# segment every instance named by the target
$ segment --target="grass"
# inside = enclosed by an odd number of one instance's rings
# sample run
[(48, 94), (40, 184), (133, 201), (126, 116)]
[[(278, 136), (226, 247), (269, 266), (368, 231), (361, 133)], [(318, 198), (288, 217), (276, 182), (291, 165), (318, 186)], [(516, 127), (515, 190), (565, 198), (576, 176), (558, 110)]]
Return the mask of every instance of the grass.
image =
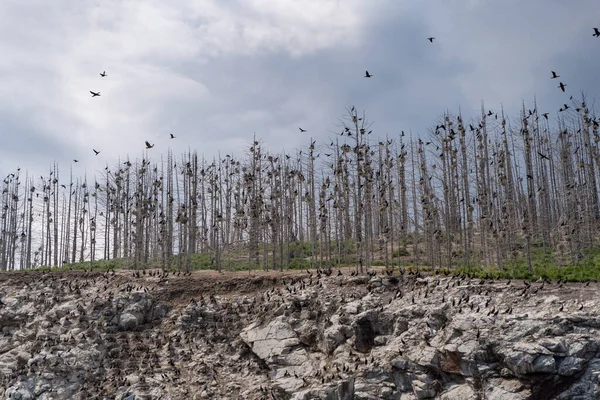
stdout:
[[(587, 251), (580, 262), (568, 266), (559, 265), (556, 254), (552, 251), (537, 246), (532, 248), (532, 273), (529, 269), (525, 257), (521, 256), (504, 264), (502, 270), (497, 266), (492, 266), (485, 268), (481, 266), (473, 266), (469, 269), (460, 264), (462, 257), (454, 260), (452, 269), (446, 272), (453, 275), (464, 274), (476, 278), (513, 279), (526, 279), (530, 280), (541, 278), (552, 280), (562, 280), (575, 282), (600, 280), (600, 248)], [(290, 250), (287, 269), (292, 270), (302, 270), (310, 268), (322, 268), (355, 267), (357, 262), (356, 245), (352, 242), (347, 242), (344, 246), (350, 253), (345, 260), (334, 257), (329, 261), (320, 262), (318, 256), (312, 258), (312, 247), (310, 243), (302, 242), (290, 243)], [(222, 269), (229, 271), (245, 271), (249, 269), (249, 260), (246, 253), (238, 248), (223, 252), (221, 260)], [(205, 252), (189, 255), (189, 265), (191, 270), (215, 270), (214, 253)], [(99, 270), (122, 269), (133, 269), (133, 260), (129, 259), (94, 260), (93, 268)], [(404, 248), (394, 249), (394, 259), (390, 267), (401, 268), (406, 271), (417, 271), (414, 260), (409, 259), (398, 262), (397, 256), (410, 257), (409, 251)], [(80, 263), (66, 264), (59, 269), (82, 270), (90, 268), (90, 261)], [(170, 269), (176, 271), (179, 264), (185, 269), (186, 256), (182, 254), (173, 257)], [(440, 273), (443, 269), (422, 265), (418, 269), (421, 273), (428, 274)], [(262, 250), (260, 256), (261, 265), (250, 263), (250, 270), (264, 270)], [(372, 266), (379, 267), (385, 266), (385, 262), (382, 256), (372, 262)], [(155, 261), (144, 266), (148, 268), (161, 268), (160, 263)], [(269, 269), (273, 269), (271, 264), (273, 253), (269, 252)], [(476, 257), (472, 256), (471, 262), (476, 263)], [(45, 267), (38, 270), (58, 269)]]
[[(477, 267), (470, 268), (470, 276), (480, 278), (509, 279), (536, 279), (540, 278), (552, 280), (562, 280), (574, 282), (595, 281), (600, 280), (600, 248), (587, 251), (582, 260), (576, 264), (564, 266), (557, 263), (555, 252), (537, 248), (532, 248), (532, 273), (529, 269), (527, 263), (524, 257), (520, 257), (505, 264), (502, 270), (496, 266), (487, 268)], [(467, 267), (460, 267), (452, 272), (458, 274), (469, 274)]]

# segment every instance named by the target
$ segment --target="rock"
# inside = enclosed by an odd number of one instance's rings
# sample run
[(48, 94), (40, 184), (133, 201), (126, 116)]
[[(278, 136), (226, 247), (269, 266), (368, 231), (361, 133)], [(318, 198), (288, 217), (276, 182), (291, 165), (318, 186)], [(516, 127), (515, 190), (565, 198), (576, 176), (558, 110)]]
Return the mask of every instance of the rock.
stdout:
[(354, 377), (351, 377), (347, 380), (343, 381), (338, 385), (337, 392), (337, 399), (340, 400), (350, 400), (354, 399)]
[(393, 335), (396, 336), (400, 336), (400, 335), (408, 330), (409, 326), (407, 319), (403, 318), (397, 318), (394, 322)]
[[(600, 324), (595, 312), (600, 306), (600, 300), (592, 295), (599, 287), (567, 284), (563, 288), (534, 282), (525, 297), (515, 283), (485, 281), (477, 284), (465, 277), (416, 277), (405, 274), (395, 286), (377, 285), (381, 278), (321, 276), (320, 280), (294, 277), (280, 286), (279, 272), (271, 277), (201, 279), (169, 275), (169, 281), (148, 274), (132, 278), (124, 273), (114, 276), (77, 274), (77, 279), (29, 277), (29, 288), (18, 282), (2, 281), (0, 352), (0, 398), (76, 399), (81, 398), (161, 398), (220, 399), (241, 398), (253, 400), (264, 398), (307, 399), (469, 399), (479, 396), (494, 400), (563, 400), (600, 398), (600, 360), (597, 334)], [(587, 299), (583, 310), (556, 315), (557, 304), (567, 304), (574, 298)]]
[(340, 345), (346, 341), (347, 337), (347, 333), (348, 329), (343, 325), (335, 324), (325, 330), (324, 334), (322, 350), (327, 354), (332, 354), (335, 349)]
[(300, 342), (308, 346), (316, 345), (318, 340), (319, 330), (314, 324), (305, 323), (301, 325), (300, 329), (296, 331)]
[(391, 399), (394, 393), (394, 391), (392, 388), (388, 387), (382, 387), (379, 394), (380, 394), (381, 399)]
[(567, 349), (565, 345), (564, 340), (560, 339), (546, 338), (544, 338), (538, 342), (540, 345), (546, 348), (551, 352), (555, 354), (557, 354), (566, 353)]
[(293, 329), (287, 323), (283, 322), (283, 317), (279, 317), (264, 327), (261, 327), (257, 324), (253, 324), (244, 329), (240, 334), (241, 338), (252, 347), (253, 352), (260, 358), (264, 360), (269, 360), (282, 354), (300, 343)]
[[(506, 366), (517, 376), (521, 376), (534, 373), (553, 373), (556, 368), (556, 363), (554, 358), (552, 355), (540, 354), (532, 354), (524, 352), (512, 350), (502, 350), (503, 355), (504, 353)], [(514, 346), (518, 348), (520, 346)]]
[(539, 355), (534, 361), (532, 365), (532, 373), (554, 373), (556, 369), (556, 363), (554, 357), (550, 355)]
[(475, 392), (471, 386), (467, 384), (462, 384), (460, 385), (454, 385), (442, 393), (440, 395), (440, 400), (463, 400), (474, 399), (477, 397)]
[(371, 310), (358, 315), (351, 325), (354, 333), (354, 347), (359, 351), (364, 353), (370, 351), (375, 344), (374, 340), (376, 335), (373, 324), (375, 315)]
[(487, 400), (526, 400), (530, 399), (531, 394), (530, 390), (526, 389), (520, 381), (516, 380), (504, 380), (492, 379), (485, 388), (485, 395)]
[(294, 331), (284, 320), (285, 316), (279, 316), (266, 326), (262, 327), (257, 324), (253, 324), (244, 329), (240, 334), (243, 341), (252, 348), (253, 353), (272, 367), (275, 372), (275, 377), (278, 381), (278, 386), (286, 390), (296, 390), (303, 385), (300, 379), (291, 379), (292, 376), (303, 377), (314, 373), (314, 368), (306, 350), (302, 346)]
[(139, 323), (138, 318), (134, 315), (130, 313), (125, 313), (120, 316), (119, 327), (124, 330), (131, 330), (135, 329), (138, 325)]
[[(412, 383), (413, 391), (415, 395), (419, 399), (430, 399), (435, 397), (437, 392), (436, 387), (440, 383), (437, 381), (427, 381), (416, 379)], [(420, 379), (428, 379), (425, 377), (421, 376)]]
[(568, 356), (564, 358), (559, 364), (558, 373), (560, 375), (567, 376), (571, 376), (580, 372), (585, 368), (586, 364), (586, 360), (581, 358)]
[(11, 387), (7, 389), (5, 393), (6, 399), (17, 400), (30, 400), (34, 399), (34, 395), (31, 391), (24, 387), (20, 387), (16, 386), (18, 387)]

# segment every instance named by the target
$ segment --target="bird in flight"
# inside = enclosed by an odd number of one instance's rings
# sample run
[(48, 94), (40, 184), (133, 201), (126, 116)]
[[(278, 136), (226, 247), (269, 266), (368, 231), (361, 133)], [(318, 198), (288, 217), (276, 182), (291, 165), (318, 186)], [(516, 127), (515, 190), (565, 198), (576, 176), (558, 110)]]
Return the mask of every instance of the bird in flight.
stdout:
[(170, 137), (170, 139), (172, 139), (176, 138), (171, 132)]
[(552, 75), (551, 79), (554, 79), (559, 77), (561, 76), (557, 75), (555, 71), (551, 71)]
[(100, 92), (96, 92), (90, 91), (90, 92), (92, 95), (92, 97), (100, 96), (101, 95)]
[(300, 132), (306, 132), (306, 130), (301, 128), (300, 126), (299, 128)]
[(538, 151), (538, 155), (543, 159), (549, 160), (549, 158), (545, 155), (539, 152)]
[(148, 141), (145, 141), (146, 148), (149, 149), (153, 148), (154, 146), (155, 145), (151, 145)]
[(100, 73), (101, 78), (102, 77), (106, 77), (107, 75), (105, 71), (101, 72), (103, 73)]
[(93, 150), (96, 156), (101, 152), (94, 149)]
[(428, 40), (432, 43), (433, 43), (433, 39), (434, 41), (435, 37), (428, 37), (427, 40)]
[(565, 88), (567, 85), (561, 82), (560, 83), (558, 87), (564, 92), (565, 92)]
[(373, 77), (372, 76), (368, 71), (365, 71), (365, 76), (363, 77), (369, 78)]
[(596, 37), (600, 37), (600, 30), (597, 28), (593, 28), (594, 32), (593, 36)]
[(73, 163), (74, 162), (76, 163), (80, 161), (76, 159), (73, 159)]

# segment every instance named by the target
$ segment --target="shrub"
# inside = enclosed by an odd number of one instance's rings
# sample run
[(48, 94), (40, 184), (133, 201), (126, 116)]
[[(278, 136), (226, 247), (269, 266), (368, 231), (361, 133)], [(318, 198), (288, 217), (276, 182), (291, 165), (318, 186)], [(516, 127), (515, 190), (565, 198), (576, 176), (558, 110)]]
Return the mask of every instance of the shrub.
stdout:
[(396, 257), (405, 256), (409, 256), (410, 254), (408, 250), (404, 247), (399, 247), (401, 248), (394, 249), (393, 253), (393, 257), (398, 258)]

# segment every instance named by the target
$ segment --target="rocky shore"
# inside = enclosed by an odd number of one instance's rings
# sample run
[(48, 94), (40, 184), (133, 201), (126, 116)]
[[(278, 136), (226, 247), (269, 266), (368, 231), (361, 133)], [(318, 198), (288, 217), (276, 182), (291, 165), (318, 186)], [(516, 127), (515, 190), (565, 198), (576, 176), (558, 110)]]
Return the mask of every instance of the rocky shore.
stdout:
[(331, 276), (309, 273), (233, 273), (195, 272), (188, 276), (151, 271), (86, 272), (76, 271), (9, 273), (0, 274), (0, 395), (5, 399), (342, 399), (476, 399), (503, 400), (600, 398), (599, 302), (598, 284), (503, 281), (446, 276), (378, 275), (351, 276), (346, 269), (341, 276), (336, 270)]

